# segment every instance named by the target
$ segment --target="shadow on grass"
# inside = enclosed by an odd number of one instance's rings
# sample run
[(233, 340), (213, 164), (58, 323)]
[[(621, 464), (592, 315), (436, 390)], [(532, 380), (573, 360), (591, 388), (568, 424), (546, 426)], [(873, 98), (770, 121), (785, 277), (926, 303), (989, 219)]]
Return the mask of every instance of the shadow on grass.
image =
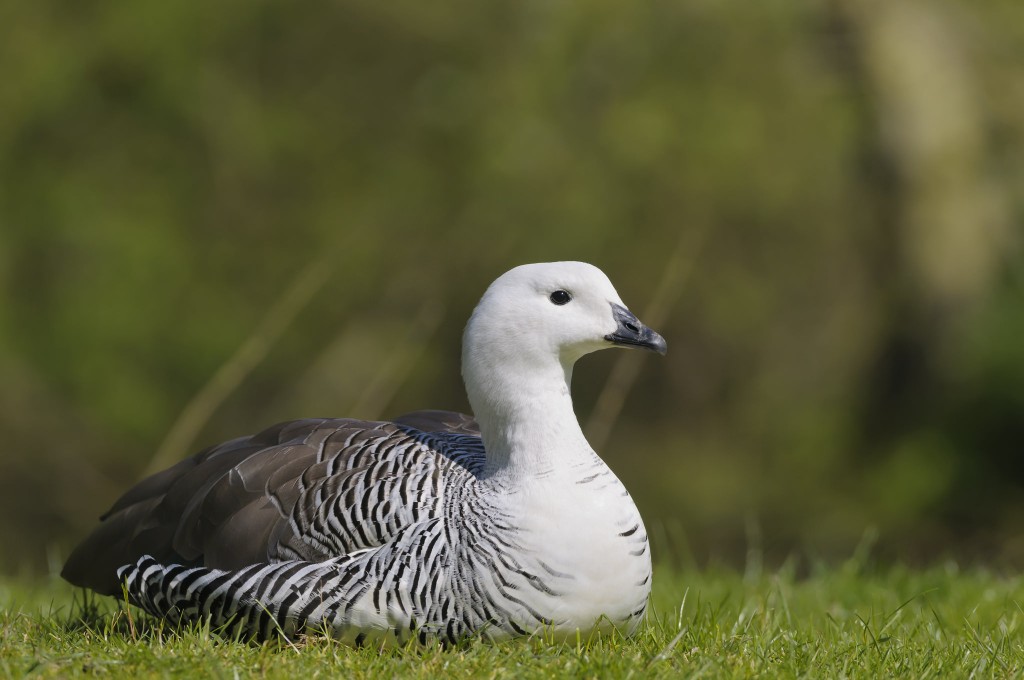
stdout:
[[(128, 603), (127, 598), (116, 599), (84, 589), (77, 589), (73, 592), (70, 606), (52, 609), (41, 616), (39, 622), (44, 632), (59, 638), (75, 636), (143, 644), (165, 644), (184, 641), (193, 642), (200, 640), (216, 644), (239, 645), (252, 648), (300, 651), (306, 648), (328, 649), (336, 646), (360, 652), (358, 647), (339, 639), (329, 628), (312, 628), (290, 638), (280, 629), (269, 638), (260, 638), (242, 633), (231, 620), (219, 627), (211, 626), (209, 620), (174, 622), (151, 615)], [(476, 637), (471, 637), (454, 644), (435, 641), (421, 643), (414, 638), (400, 644), (362, 645), (362, 651), (379, 654), (384, 653), (395, 656), (418, 655), (442, 648), (447, 651), (467, 650), (479, 641)]]
[[(44, 633), (59, 639), (84, 638), (132, 646), (165, 646), (190, 645), (238, 647), (275, 653), (284, 652), (323, 654), (335, 649), (344, 650), (346, 655), (413, 660), (489, 649), (491, 653), (499, 654), (510, 645), (519, 650), (528, 649), (537, 657), (572, 650), (582, 653), (615, 647), (625, 642), (625, 636), (619, 630), (595, 631), (572, 640), (556, 638), (550, 630), (539, 631), (533, 635), (511, 640), (489, 641), (482, 635), (470, 636), (455, 643), (437, 640), (419, 641), (416, 636), (397, 644), (393, 641), (356, 646), (340, 638), (327, 628), (314, 628), (290, 638), (281, 631), (266, 639), (241, 634), (230, 622), (220, 627), (212, 627), (207, 619), (199, 621), (175, 622), (150, 615), (121, 599), (103, 596), (80, 588), (73, 592), (70, 606), (51, 610), (38, 620)], [(660, 645), (650, 653), (650, 657), (660, 650)]]
[(73, 592), (71, 604), (66, 610), (62, 607), (43, 617), (42, 621), (50, 632), (57, 633), (97, 636), (103, 638), (119, 637), (136, 641), (143, 639), (156, 638), (170, 634), (193, 633), (195, 626), (180, 626), (176, 628), (168, 625), (165, 621), (143, 614), (122, 601), (106, 597), (84, 589), (77, 589)]

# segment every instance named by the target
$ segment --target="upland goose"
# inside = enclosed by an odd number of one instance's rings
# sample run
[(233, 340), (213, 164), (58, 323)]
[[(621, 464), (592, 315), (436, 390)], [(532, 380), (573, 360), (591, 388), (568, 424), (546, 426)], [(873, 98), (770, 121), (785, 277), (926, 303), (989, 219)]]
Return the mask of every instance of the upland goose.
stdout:
[(474, 310), (463, 336), (462, 373), (475, 418), (446, 411), (418, 411), (385, 423), (348, 419), (293, 420), (210, 448), (140, 482), (116, 502), (93, 533), (72, 552), (61, 575), (71, 583), (128, 599), (149, 613), (175, 621), (209, 620), (213, 629), (262, 637), (318, 630), (355, 644), (437, 639), (454, 642), (472, 635), (499, 638), (545, 630), (561, 638), (613, 626), (630, 635), (643, 617), (652, 584), (648, 537), (638, 510), (622, 483), (588, 445), (575, 416), (569, 391), (574, 363), (586, 353), (612, 346), (647, 348), (665, 354), (667, 342), (628, 311), (607, 277), (594, 266), (574, 261), (517, 266), (492, 283)]

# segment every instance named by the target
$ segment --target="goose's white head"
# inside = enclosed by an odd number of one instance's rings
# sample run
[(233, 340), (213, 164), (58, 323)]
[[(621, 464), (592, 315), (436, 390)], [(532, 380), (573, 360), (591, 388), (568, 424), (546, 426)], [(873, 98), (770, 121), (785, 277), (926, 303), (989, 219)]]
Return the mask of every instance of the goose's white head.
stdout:
[(645, 348), (664, 354), (668, 345), (660, 335), (644, 325), (627, 309), (606, 275), (593, 265), (580, 262), (555, 262), (522, 265), (507, 272), (491, 284), (475, 309), (465, 331), (463, 343), (463, 362), (465, 377), (470, 382), (468, 371), (542, 371), (559, 365), (568, 379), (574, 362), (587, 353), (614, 346)]

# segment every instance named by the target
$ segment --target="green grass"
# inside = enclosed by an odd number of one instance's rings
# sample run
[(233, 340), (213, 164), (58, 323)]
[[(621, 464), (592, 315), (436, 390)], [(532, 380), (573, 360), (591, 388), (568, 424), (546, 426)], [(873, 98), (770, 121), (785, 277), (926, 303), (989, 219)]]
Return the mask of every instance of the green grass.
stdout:
[(631, 677), (754, 677), (1006, 677), (1024, 674), (1024, 578), (1000, 577), (979, 569), (961, 571), (952, 565), (916, 570), (898, 567), (866, 571), (853, 562), (837, 568), (816, 570), (800, 579), (789, 569), (750, 576), (727, 570), (679, 571), (664, 567), (655, 570), (654, 611), (638, 635), (628, 640), (610, 635), (561, 646), (534, 638), (495, 644), (477, 642), (454, 648), (408, 646), (390, 650), (350, 649), (325, 638), (257, 644), (222, 639), (201, 627), (175, 631), (135, 612), (122, 612), (109, 600), (86, 599), (59, 582), (28, 586), (0, 582), (0, 675), (7, 677), (191, 677), (356, 678), (377, 677), (468, 678)]

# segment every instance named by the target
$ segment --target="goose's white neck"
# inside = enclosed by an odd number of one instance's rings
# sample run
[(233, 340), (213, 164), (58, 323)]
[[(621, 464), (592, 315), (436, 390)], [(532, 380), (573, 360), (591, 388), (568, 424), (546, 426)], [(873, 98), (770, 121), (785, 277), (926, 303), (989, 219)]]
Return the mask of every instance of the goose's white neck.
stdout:
[(467, 345), (463, 357), (463, 373), (468, 396), (476, 419), (480, 426), (487, 459), (486, 476), (506, 476), (519, 479), (543, 476), (594, 454), (581, 430), (574, 412), (570, 391), (573, 361), (559, 361), (554, 355), (543, 360), (475, 353)]

